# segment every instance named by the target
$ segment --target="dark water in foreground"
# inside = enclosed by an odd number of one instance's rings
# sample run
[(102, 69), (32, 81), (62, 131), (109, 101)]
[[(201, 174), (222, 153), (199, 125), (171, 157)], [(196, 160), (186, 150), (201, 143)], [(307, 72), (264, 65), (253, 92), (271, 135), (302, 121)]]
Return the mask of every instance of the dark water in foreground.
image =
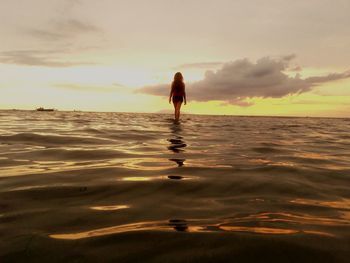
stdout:
[(174, 124), (169, 115), (65, 112), (44, 112), (0, 111), (0, 262), (349, 262), (350, 248), (350, 119), (286, 118), (253, 117), (185, 116), (180, 124)]

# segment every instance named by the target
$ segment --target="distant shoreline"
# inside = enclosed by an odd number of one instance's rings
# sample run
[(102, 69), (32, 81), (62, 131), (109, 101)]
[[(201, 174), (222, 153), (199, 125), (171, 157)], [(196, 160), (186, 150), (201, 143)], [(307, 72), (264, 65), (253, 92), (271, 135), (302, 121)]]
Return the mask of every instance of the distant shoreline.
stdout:
[[(182, 115), (208, 116), (227, 117), (244, 117), (275, 118), (304, 118), (325, 119), (350, 119), (350, 115), (349, 117), (341, 117), (319, 116), (290, 116), (280, 115), (282, 116), (274, 115), (270, 115), (272, 116), (266, 115), (237, 115), (231, 114), (233, 115), (225, 114), (205, 114), (187, 113), (185, 112)], [(131, 112), (103, 111), (71, 110), (61, 110), (57, 109), (54, 113), (61, 112), (66, 112), (87, 113), (111, 113), (132, 114), (156, 114), (169, 115), (173, 115), (173, 113), (163, 112)], [(27, 112), (38, 111), (35, 109), (31, 110), (23, 109), (0, 109), (0, 111), (29, 111)]]

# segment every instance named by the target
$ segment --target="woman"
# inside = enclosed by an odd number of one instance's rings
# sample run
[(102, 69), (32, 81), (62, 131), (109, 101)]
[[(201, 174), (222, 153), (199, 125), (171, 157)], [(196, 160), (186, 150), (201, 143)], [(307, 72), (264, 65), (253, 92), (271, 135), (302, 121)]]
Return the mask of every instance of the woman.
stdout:
[(175, 113), (175, 121), (178, 121), (180, 117), (180, 109), (183, 101), (185, 106), (187, 104), (186, 100), (185, 85), (183, 81), (183, 77), (181, 73), (179, 72), (178, 72), (174, 75), (174, 79), (172, 83), (171, 88), (169, 99), (169, 103), (171, 103), (171, 99), (172, 99), (174, 107)]

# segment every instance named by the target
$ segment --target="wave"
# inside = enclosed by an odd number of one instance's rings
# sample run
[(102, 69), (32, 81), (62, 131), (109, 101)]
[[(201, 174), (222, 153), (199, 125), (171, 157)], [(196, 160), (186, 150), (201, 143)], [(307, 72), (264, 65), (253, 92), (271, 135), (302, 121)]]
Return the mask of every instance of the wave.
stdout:
[(64, 145), (66, 146), (74, 144), (110, 144), (111, 142), (110, 140), (93, 138), (94, 137), (78, 137), (58, 135), (45, 135), (33, 133), (20, 133), (12, 135), (0, 135), (0, 141), (3, 143), (24, 143), (38, 145)]
[[(262, 255), (268, 243), (270, 250), (265, 256), (279, 254), (281, 243), (285, 245), (280, 262), (292, 255), (291, 248), (297, 253), (304, 252), (298, 259), (305, 259), (305, 253), (309, 253), (306, 262), (327, 258), (331, 262), (348, 262), (345, 253), (349, 244), (350, 217), (349, 196), (350, 190), (349, 137), (346, 132), (350, 128), (348, 120), (300, 118), (268, 118), (217, 116), (185, 116), (176, 124), (168, 115), (152, 114), (70, 113), (38, 114), (34, 112), (3, 112), (0, 128), (0, 221), (4, 229), (0, 246), (0, 262), (3, 255), (15, 262), (19, 255), (32, 256), (47, 250), (46, 243), (55, 248), (47, 255), (52, 255), (63, 246), (70, 257), (58, 261), (67, 261), (76, 254), (94, 253), (96, 261), (107, 253), (119, 256), (125, 249), (125, 242), (134, 249), (145, 249), (142, 255), (149, 255), (147, 251), (167, 254), (159, 246), (166, 246), (174, 254), (178, 255), (180, 247), (203, 253), (203, 246), (208, 244), (206, 257), (217, 263), (218, 256), (223, 255), (221, 263), (235, 257), (231, 249), (244, 243), (237, 251), (245, 251), (245, 258), (252, 254)], [(128, 254), (121, 262), (138, 262)], [(75, 240), (74, 251), (70, 240)], [(164, 258), (160, 257), (157, 262), (163, 262)]]

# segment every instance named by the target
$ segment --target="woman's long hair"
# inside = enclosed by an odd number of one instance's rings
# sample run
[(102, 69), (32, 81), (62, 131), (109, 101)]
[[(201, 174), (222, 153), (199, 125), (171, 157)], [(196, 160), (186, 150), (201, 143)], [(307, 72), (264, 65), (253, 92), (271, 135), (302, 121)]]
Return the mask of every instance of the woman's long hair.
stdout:
[(174, 76), (174, 82), (183, 82), (183, 76), (181, 72), (177, 72)]
[(174, 76), (174, 79), (172, 83), (172, 90), (176, 93), (180, 93), (180, 94), (184, 92), (185, 86), (184, 82), (183, 81), (183, 74), (182, 76), (181, 72), (177, 72)]

